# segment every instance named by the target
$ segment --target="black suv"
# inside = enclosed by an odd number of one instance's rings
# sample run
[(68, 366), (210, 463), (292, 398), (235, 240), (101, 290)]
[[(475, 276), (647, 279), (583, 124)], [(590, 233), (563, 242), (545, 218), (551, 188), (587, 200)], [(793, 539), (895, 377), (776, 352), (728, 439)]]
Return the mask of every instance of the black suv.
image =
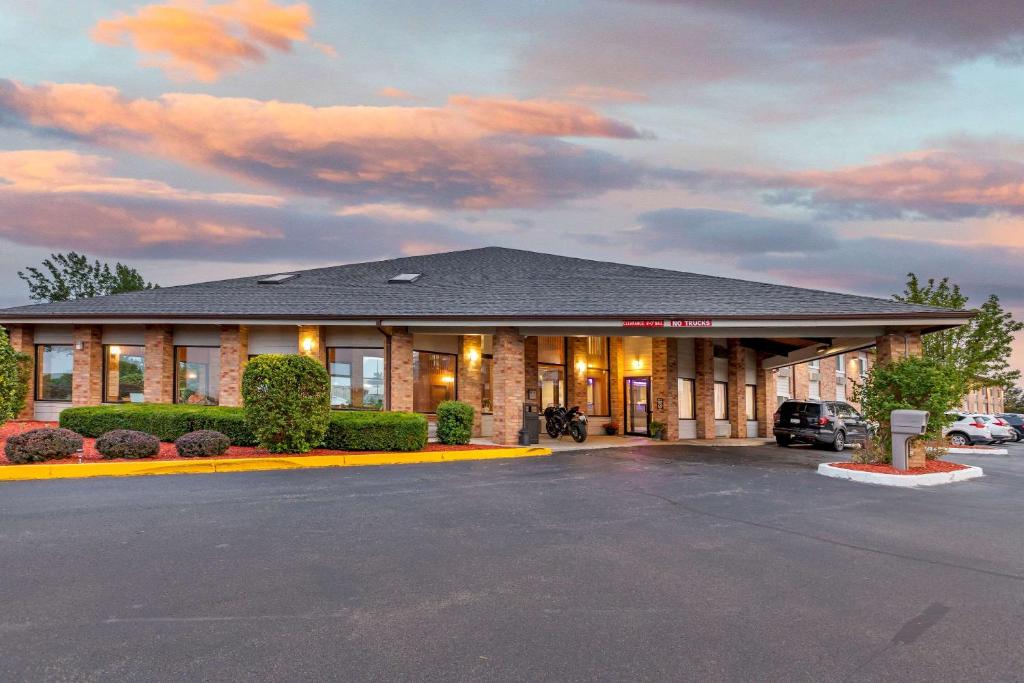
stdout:
[(1024, 438), (1024, 415), (1012, 413), (1003, 413), (996, 416), (1009, 423), (1015, 433), (1013, 441), (1019, 442)]
[(795, 442), (827, 447), (840, 453), (848, 443), (866, 444), (868, 437), (868, 423), (853, 407), (844, 402), (824, 401), (806, 401), (786, 400), (779, 408), (774, 417), (774, 435), (779, 446), (785, 447)]

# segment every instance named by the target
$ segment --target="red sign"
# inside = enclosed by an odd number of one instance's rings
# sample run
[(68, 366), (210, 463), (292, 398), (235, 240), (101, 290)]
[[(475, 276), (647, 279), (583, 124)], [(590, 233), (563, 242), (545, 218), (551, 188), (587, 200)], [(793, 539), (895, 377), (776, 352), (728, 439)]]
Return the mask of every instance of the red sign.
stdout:
[(661, 328), (665, 327), (680, 328), (709, 328), (713, 326), (713, 321), (709, 319), (688, 319), (686, 320), (622, 320), (622, 326), (628, 328)]

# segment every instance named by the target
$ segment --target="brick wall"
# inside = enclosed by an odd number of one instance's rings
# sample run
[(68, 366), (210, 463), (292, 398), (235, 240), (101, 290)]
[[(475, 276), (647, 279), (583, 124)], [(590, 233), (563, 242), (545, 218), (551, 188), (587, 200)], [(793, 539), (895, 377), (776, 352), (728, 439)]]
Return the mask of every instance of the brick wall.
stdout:
[(611, 394), (610, 407), (610, 418), (618, 427), (617, 433), (622, 434), (624, 429), (624, 364), (623, 341), (622, 337), (610, 337), (609, 377)]
[(678, 352), (675, 338), (654, 337), (652, 341), (652, 401), (651, 412), (653, 419), (665, 424), (667, 440), (679, 440), (678, 403)]
[[(526, 391), (527, 399), (535, 403), (537, 409), (543, 408), (540, 403), (540, 390), (538, 360), (539, 348), (539, 344), (538, 337), (534, 336), (524, 337), (524, 391)], [(529, 398), (531, 390), (533, 393), (533, 398)]]
[(809, 377), (810, 369), (808, 363), (802, 363), (793, 367), (793, 398), (797, 400), (808, 400), (809, 396)]
[(247, 326), (231, 325), (223, 325), (220, 329), (220, 356), (219, 405), (225, 406), (238, 407), (242, 405), (241, 388), (242, 375), (248, 359), (248, 342), (249, 330)]
[(696, 379), (695, 387), (696, 399), (696, 426), (698, 439), (714, 439), (716, 435), (714, 412), (714, 345), (713, 340), (705, 338), (697, 338), (695, 342), (695, 357)]
[(413, 411), (413, 335), (405, 328), (396, 328), (393, 332), (391, 337), (387, 371), (388, 385), (388, 395), (391, 410), (402, 411)]
[(499, 444), (512, 445), (518, 443), (518, 434), (522, 424), (522, 405), (525, 400), (525, 365), (524, 340), (515, 328), (497, 328), (493, 340), (493, 375), (492, 379), (494, 399), (493, 415), (494, 423), (494, 441)]
[(481, 335), (461, 335), (459, 339), (458, 381), (457, 385), (458, 399), (472, 405), (475, 409), (472, 435), (477, 438), (482, 434), (482, 347), (483, 339)]
[(728, 390), (730, 433), (731, 438), (747, 438), (746, 401), (746, 352), (739, 339), (729, 339), (727, 343), (728, 347)]
[(74, 325), (73, 330), (73, 340), (74, 346), (73, 357), (72, 402), (75, 406), (90, 405), (99, 405), (102, 401), (102, 382), (103, 352), (101, 327), (97, 325)]
[(820, 359), (820, 399), (826, 401), (832, 401), (836, 400), (836, 393), (837, 379), (836, 372), (837, 366), (835, 357)]
[(173, 334), (171, 325), (146, 325), (144, 334), (145, 354), (144, 377), (144, 399), (146, 403), (172, 403), (174, 398), (174, 373)]
[(568, 337), (567, 341), (568, 353), (568, 372), (567, 385), (568, 394), (567, 407), (580, 406), (582, 411), (586, 412), (587, 396), (587, 379), (588, 341), (586, 337)]
[(881, 336), (876, 339), (876, 363), (886, 363), (900, 359), (908, 355), (919, 358), (922, 354), (922, 345), (920, 333), (915, 332), (906, 334), (890, 334)]
[(772, 370), (764, 368), (764, 362), (770, 355), (766, 353), (761, 352), (757, 353), (756, 385), (756, 393), (758, 424), (758, 436), (762, 438), (770, 438), (772, 430), (777, 397), (776, 390), (776, 377)]
[(32, 326), (22, 325), (13, 325), (7, 329), (10, 342), (13, 349), (17, 352), (26, 354), (30, 359), (28, 363), (30, 368), (28, 385), (26, 390), (25, 405), (23, 409), (16, 417), (20, 419), (34, 419), (35, 371), (34, 332)]

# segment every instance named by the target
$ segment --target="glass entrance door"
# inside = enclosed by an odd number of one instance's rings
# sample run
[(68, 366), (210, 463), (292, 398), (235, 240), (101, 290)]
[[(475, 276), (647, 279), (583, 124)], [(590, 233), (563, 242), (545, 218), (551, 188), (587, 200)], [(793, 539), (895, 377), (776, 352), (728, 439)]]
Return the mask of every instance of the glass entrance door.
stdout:
[(649, 413), (651, 380), (647, 377), (631, 377), (625, 379), (625, 433), (635, 435), (649, 435)]

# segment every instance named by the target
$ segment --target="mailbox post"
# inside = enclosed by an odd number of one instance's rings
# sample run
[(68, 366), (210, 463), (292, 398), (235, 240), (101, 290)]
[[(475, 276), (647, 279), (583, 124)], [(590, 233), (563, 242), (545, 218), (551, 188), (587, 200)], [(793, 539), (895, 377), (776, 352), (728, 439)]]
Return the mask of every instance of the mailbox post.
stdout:
[(929, 413), (925, 411), (913, 410), (895, 410), (891, 412), (892, 452), (892, 465), (897, 469), (904, 470), (908, 469), (911, 441), (923, 435), (927, 429), (929, 417)]

